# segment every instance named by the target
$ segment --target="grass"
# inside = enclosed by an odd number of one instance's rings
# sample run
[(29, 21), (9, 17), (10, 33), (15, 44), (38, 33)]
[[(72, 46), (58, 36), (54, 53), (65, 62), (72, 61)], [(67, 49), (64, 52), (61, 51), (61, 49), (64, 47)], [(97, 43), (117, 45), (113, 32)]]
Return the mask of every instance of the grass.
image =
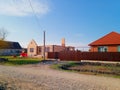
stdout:
[(66, 62), (55, 64), (52, 65), (51, 68), (56, 69), (62, 70), (62, 68), (60, 67), (64, 66), (68, 67), (71, 66), (75, 66), (76, 65), (74, 61), (68, 61)]
[(27, 58), (20, 57), (6, 56), (0, 56), (0, 58), (4, 58), (8, 59), (8, 61), (2, 62), (0, 62), (1, 65), (20, 65), (33, 64), (39, 63), (42, 59), (34, 58), (29, 58), (25, 57)]
[(84, 74), (97, 75), (108, 76), (112, 77), (111, 76), (113, 77), (120, 78), (120, 64), (116, 63), (118, 64), (114, 64), (106, 63), (108, 64), (104, 63), (97, 63), (91, 62), (93, 63), (87, 62), (67, 62), (69, 63), (62, 64), (58, 64), (52, 65), (52, 68), (56, 69), (63, 70), (71, 72), (72, 70), (72, 72), (76, 72)]

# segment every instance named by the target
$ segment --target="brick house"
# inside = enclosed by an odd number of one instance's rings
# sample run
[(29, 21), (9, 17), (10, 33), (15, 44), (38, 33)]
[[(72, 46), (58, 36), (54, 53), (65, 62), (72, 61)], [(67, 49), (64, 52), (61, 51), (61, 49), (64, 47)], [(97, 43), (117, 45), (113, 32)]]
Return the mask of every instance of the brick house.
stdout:
[[(27, 50), (27, 54), (30, 58), (31, 57), (35, 56), (42, 57), (44, 53), (44, 46), (38, 46), (37, 43), (33, 40), (28, 44)], [(70, 50), (75, 50), (75, 48), (71, 46), (65, 46), (65, 39), (62, 39), (61, 45), (46, 45), (45, 48), (45, 56), (47, 57), (48, 52), (58, 52), (66, 50), (70, 51), (68, 50), (72, 51)]]
[(116, 32), (110, 32), (110, 33), (93, 42), (89, 44), (90, 48), (90, 52), (120, 52), (120, 34)]
[(0, 55), (19, 55), (21, 53), (22, 49), (21, 45), (17, 42), (5, 41), (0, 41), (0, 43), (4, 43), (5, 44), (0, 44)]

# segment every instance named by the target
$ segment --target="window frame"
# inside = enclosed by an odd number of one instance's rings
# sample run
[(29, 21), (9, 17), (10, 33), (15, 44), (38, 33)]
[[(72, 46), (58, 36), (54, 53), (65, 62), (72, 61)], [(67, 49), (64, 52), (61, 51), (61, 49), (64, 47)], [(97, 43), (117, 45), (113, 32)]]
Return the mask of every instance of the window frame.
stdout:
[(34, 48), (30, 48), (30, 52), (34, 52)]
[(108, 52), (108, 47), (106, 46), (98, 46), (98, 52)]

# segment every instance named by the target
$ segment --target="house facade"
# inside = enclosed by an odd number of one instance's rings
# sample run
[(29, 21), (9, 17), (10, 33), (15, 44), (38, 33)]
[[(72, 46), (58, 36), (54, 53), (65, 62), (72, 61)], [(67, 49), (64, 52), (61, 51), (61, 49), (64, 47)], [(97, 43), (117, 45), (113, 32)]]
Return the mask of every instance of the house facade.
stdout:
[[(43, 57), (44, 53), (44, 46), (38, 46), (36, 42), (33, 40), (28, 44), (27, 51), (27, 55), (30, 57), (38, 56), (39, 57)], [(45, 55), (47, 58), (48, 52), (58, 52), (66, 50), (75, 50), (75, 48), (71, 46), (65, 46), (65, 39), (62, 39), (61, 45), (45, 45)]]
[(38, 51), (38, 46), (36, 42), (33, 40), (28, 44), (27, 51), (27, 55), (32, 57), (33, 56), (37, 55), (39, 50)]
[[(0, 41), (1, 42), (0, 45), (0, 55), (17, 55), (21, 53), (22, 49), (21, 45), (17, 42), (5, 41)], [(6, 44), (1, 44), (1, 43), (5, 43)]]
[(116, 32), (110, 32), (110, 33), (93, 42), (89, 44), (90, 48), (90, 52), (120, 52), (120, 34)]

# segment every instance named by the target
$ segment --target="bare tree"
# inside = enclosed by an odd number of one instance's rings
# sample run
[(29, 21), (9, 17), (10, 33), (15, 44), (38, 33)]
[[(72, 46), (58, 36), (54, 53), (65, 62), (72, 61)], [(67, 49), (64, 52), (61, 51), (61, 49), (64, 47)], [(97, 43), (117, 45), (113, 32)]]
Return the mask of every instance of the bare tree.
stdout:
[(8, 34), (7, 30), (3, 28), (0, 28), (0, 49), (3, 49), (7, 47), (8, 45), (8, 44), (5, 40)]
[(8, 32), (5, 28), (0, 28), (0, 40), (5, 40), (6, 36), (7, 38)]

